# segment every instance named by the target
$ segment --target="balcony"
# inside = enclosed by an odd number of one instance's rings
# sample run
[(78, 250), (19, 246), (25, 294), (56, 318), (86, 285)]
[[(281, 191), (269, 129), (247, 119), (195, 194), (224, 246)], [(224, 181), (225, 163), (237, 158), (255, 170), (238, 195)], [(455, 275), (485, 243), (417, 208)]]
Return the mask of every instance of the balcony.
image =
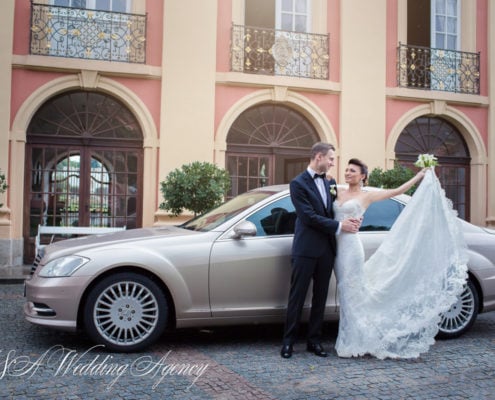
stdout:
[(231, 42), (231, 71), (236, 72), (267, 75), (297, 77), (327, 80), (329, 76), (329, 45), (328, 35), (305, 33), (238, 25), (232, 25)]
[(30, 54), (92, 60), (113, 61), (131, 63), (146, 63), (146, 15), (130, 14), (55, 6), (31, 3), (31, 21)]
[(429, 90), (433, 90), (458, 93), (480, 95), (480, 53), (474, 53), (399, 44), (398, 51), (398, 86), (407, 88)]

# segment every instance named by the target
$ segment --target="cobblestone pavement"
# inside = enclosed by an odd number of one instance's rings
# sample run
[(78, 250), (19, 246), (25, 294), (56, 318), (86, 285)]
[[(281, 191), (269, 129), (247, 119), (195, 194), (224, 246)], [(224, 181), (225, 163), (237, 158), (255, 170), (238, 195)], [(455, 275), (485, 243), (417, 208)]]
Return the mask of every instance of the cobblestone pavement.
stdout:
[[(0, 399), (275, 399), (476, 399), (495, 399), (495, 313), (481, 314), (470, 332), (459, 339), (437, 342), (428, 353), (416, 360), (379, 360), (367, 357), (358, 359), (340, 359), (332, 352), (329, 358), (318, 358), (305, 351), (304, 340), (297, 343), (293, 357), (286, 361), (279, 356), (282, 327), (278, 325), (223, 328), (208, 330), (182, 330), (167, 334), (147, 352), (132, 354), (109, 353), (96, 347), (82, 334), (65, 333), (34, 326), (25, 321), (22, 312), (23, 300), (21, 284), (0, 284)], [(337, 323), (325, 325), (325, 346), (332, 350), (336, 337)]]

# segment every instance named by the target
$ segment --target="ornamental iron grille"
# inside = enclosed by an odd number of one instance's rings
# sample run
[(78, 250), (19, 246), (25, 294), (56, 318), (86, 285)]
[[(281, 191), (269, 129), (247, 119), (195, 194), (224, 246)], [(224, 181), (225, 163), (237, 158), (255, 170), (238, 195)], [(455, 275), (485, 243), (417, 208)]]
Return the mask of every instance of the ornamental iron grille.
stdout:
[(441, 118), (424, 116), (417, 118), (409, 123), (401, 133), (397, 141), (394, 151), (400, 164), (412, 168), (419, 154), (427, 153), (435, 155), (438, 159), (439, 164), (435, 169), (446, 195), (452, 202), (460, 217), (469, 221), (470, 163), (471, 159), (468, 148), (464, 139), (456, 127), (447, 121)]
[(76, 8), (31, 3), (31, 21), (30, 54), (52, 56), (133, 63), (146, 63), (146, 15), (133, 14)]
[(474, 94), (479, 95), (480, 91), (480, 53), (474, 53), (409, 45), (399, 44), (398, 51), (398, 86), (417, 89), (434, 90), (467, 94)]
[(299, 77), (317, 79), (329, 79), (329, 35), (298, 32), (239, 25), (233, 25), (231, 35), (231, 71), (267, 75)]

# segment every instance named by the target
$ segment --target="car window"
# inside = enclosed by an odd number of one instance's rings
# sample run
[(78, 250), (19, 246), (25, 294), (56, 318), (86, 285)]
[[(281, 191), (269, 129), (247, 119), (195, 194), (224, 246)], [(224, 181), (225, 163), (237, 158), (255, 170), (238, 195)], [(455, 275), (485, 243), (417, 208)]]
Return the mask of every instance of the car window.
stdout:
[(389, 199), (376, 202), (371, 204), (365, 212), (363, 221), (361, 226), (360, 231), (386, 231), (390, 230), (393, 224), (402, 211), (405, 205), (393, 199)]
[(217, 207), (206, 213), (186, 222), (180, 226), (185, 229), (200, 231), (211, 231), (223, 223), (229, 220), (246, 209), (263, 200), (276, 193), (272, 191), (257, 190), (244, 193)]
[(248, 217), (247, 220), (255, 224), (257, 231), (257, 236), (269, 236), (278, 235), (293, 234), (296, 216), (295, 209), (291, 201), (289, 195), (272, 203), (255, 212), (255, 213)]

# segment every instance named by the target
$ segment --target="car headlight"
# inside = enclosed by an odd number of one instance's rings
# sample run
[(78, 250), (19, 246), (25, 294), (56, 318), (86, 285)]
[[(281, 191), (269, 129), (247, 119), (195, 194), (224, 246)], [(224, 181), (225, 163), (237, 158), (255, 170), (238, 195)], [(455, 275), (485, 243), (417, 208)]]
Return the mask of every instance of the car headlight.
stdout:
[(89, 259), (79, 256), (68, 256), (52, 260), (45, 265), (39, 272), (39, 276), (44, 277), (65, 277), (70, 276), (78, 269), (89, 261)]

